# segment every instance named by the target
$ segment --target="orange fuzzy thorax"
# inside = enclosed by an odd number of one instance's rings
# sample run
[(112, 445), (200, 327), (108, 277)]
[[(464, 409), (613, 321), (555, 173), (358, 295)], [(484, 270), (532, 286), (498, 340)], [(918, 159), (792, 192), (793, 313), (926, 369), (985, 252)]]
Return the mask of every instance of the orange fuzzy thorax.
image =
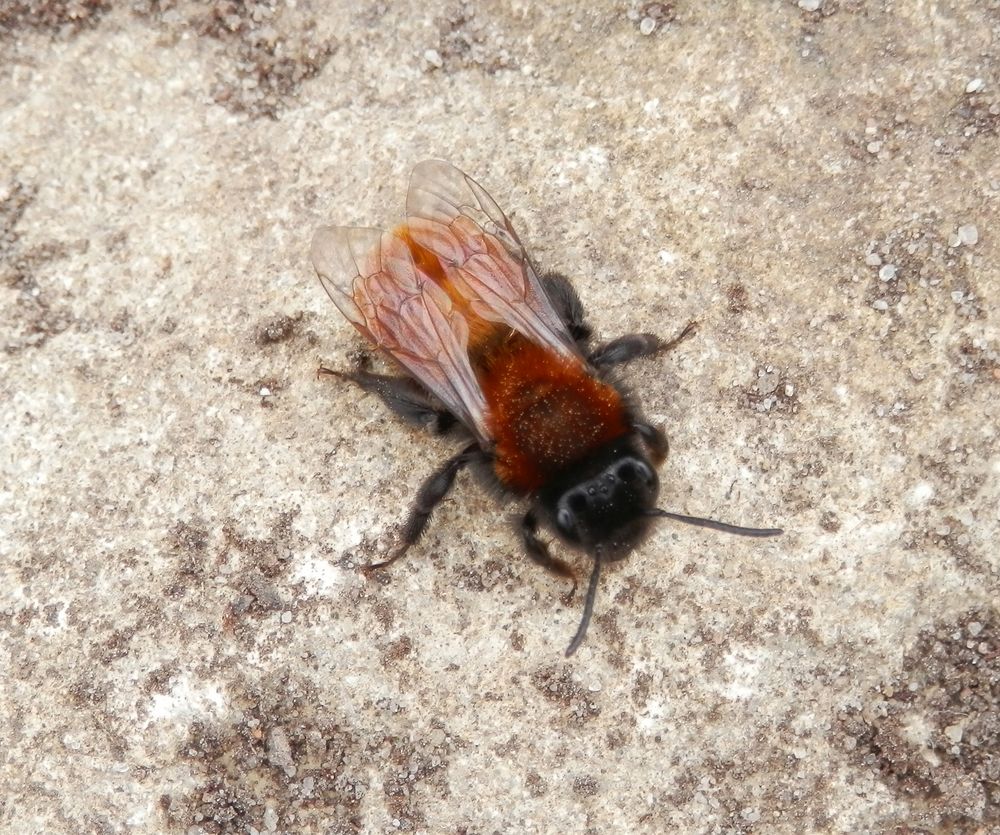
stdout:
[(539, 489), (562, 470), (627, 432), (625, 407), (617, 391), (590, 374), (583, 362), (565, 358), (512, 332), (510, 336), (484, 353), (476, 370), (489, 408), (489, 425), (495, 439), (494, 469), (501, 482), (515, 492), (526, 493)]

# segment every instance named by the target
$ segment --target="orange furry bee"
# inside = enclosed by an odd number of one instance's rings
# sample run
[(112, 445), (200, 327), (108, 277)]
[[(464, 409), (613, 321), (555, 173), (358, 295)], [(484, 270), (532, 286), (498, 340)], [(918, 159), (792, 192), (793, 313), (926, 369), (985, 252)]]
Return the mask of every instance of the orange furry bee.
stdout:
[(537, 532), (541, 522), (552, 528), (561, 540), (590, 554), (593, 562), (582, 618), (565, 655), (570, 656), (583, 640), (591, 617), (602, 563), (623, 559), (638, 545), (653, 518), (663, 517), (741, 535), (764, 537), (782, 533), (777, 529), (754, 529), (669, 512), (655, 507), (659, 486), (656, 470), (669, 448), (663, 432), (646, 422), (608, 372), (613, 367), (667, 350), (694, 332), (693, 322), (668, 343), (651, 334), (628, 334), (592, 350), (580, 300), (567, 279), (555, 273), (538, 275), (508, 218), (481, 185), (446, 161), (428, 160), (416, 166), (410, 179), (404, 222), (390, 231), (369, 228), (321, 227), (312, 243), (312, 262), (327, 293), (348, 321), (407, 373), (402, 377), (321, 369), (377, 395), (401, 418), (440, 433), (459, 428), (472, 440), (431, 474), (420, 488), (395, 550), (388, 558), (367, 568), (382, 568), (399, 558), (420, 538), (436, 505), (447, 495), (460, 469), (475, 464), (510, 495), (527, 498), (531, 505), (521, 520), (520, 531), (528, 558), (560, 575), (575, 579), (572, 568), (551, 553)]

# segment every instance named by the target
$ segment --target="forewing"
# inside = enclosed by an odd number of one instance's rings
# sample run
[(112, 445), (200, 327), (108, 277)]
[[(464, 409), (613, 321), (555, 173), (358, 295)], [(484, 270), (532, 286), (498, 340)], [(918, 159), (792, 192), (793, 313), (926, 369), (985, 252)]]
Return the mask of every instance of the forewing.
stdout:
[(401, 364), (411, 375), (439, 400), (485, 444), (489, 442), (485, 400), (470, 363), (468, 351), (468, 324), (443, 290), (415, 267), (409, 246), (390, 233), (372, 229), (343, 227), (322, 227), (315, 234), (312, 246), (312, 261), (325, 290), (347, 319), (374, 343)]
[(378, 247), (382, 236), (382, 230), (373, 228), (323, 226), (314, 233), (311, 249), (311, 259), (320, 281), (325, 291), (344, 316), (370, 339), (375, 340), (362, 314), (352, 296), (353, 285), (359, 277), (366, 274), (365, 262)]
[(558, 353), (580, 359), (578, 349), (566, 326), (553, 307), (512, 225), (492, 197), (473, 179), (449, 163), (439, 160), (428, 160), (417, 165), (412, 172), (407, 198), (407, 223), (415, 240), (440, 258), (451, 281), (462, 289), (477, 314), (490, 321), (502, 321), (540, 344), (548, 346)]

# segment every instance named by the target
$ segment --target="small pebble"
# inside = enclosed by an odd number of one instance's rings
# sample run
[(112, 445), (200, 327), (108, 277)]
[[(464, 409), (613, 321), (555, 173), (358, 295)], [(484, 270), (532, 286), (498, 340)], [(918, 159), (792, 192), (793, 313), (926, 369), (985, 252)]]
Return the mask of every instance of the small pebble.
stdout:
[(427, 63), (434, 67), (439, 69), (443, 67), (443, 60), (439, 52), (435, 49), (427, 49), (424, 53), (423, 57)]
[(961, 244), (968, 246), (974, 246), (978, 241), (978, 228), (973, 224), (966, 224), (959, 227), (958, 232), (958, 237)]
[(272, 393), (269, 387), (266, 386), (262, 386), (259, 391), (259, 395), (262, 397), (269, 397)]
[(281, 622), (284, 624), (288, 624), (292, 622), (293, 616), (291, 611), (286, 611), (281, 614)]
[(656, 30), (656, 21), (650, 17), (644, 17), (640, 23), (639, 29), (641, 34), (645, 36), (651, 35)]
[(798, 5), (803, 11), (812, 12), (818, 11), (822, 4), (822, 0), (799, 0)]
[(880, 269), (878, 273), (879, 279), (884, 282), (889, 282), (896, 278), (898, 270), (894, 264), (885, 264)]
[(966, 86), (965, 91), (968, 94), (973, 94), (982, 91), (984, 87), (984, 82), (982, 78), (977, 77), (970, 80)]
[(982, 632), (983, 626), (982, 622), (975, 621), (968, 624), (968, 630), (970, 635), (976, 637)]
[(765, 396), (774, 393), (778, 387), (779, 383), (779, 377), (777, 373), (770, 372), (760, 376), (757, 385), (758, 393)]
[(879, 153), (882, 148), (882, 141), (872, 141), (867, 144), (866, 148), (869, 153), (874, 155)]
[(882, 263), (882, 259), (880, 255), (876, 252), (872, 252), (865, 256), (865, 261), (868, 266), (880, 266)]
[(872, 307), (876, 310), (880, 311), (884, 311), (888, 310), (888, 302), (883, 299), (878, 299), (873, 302)]

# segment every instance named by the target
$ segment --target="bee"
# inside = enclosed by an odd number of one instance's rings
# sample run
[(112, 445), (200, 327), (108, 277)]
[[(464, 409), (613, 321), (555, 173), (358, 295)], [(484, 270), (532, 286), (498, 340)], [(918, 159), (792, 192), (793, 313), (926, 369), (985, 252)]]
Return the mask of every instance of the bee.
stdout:
[(538, 565), (575, 582), (573, 568), (550, 552), (538, 529), (544, 524), (566, 545), (584, 551), (593, 561), (580, 624), (565, 654), (570, 657), (584, 640), (592, 614), (602, 565), (627, 557), (658, 517), (745, 536), (771, 537), (782, 530), (747, 528), (656, 508), (659, 486), (657, 469), (668, 453), (664, 432), (646, 421), (612, 375), (614, 367), (670, 350), (695, 331), (691, 322), (670, 342), (648, 333), (629, 334), (592, 348), (581, 301), (567, 278), (557, 273), (538, 274), (507, 216), (479, 183), (446, 161), (429, 160), (416, 165), (409, 181), (405, 220), (393, 229), (322, 227), (313, 236), (311, 259), (324, 289), (347, 320), (405, 373), (391, 377), (360, 369), (343, 372), (323, 367), (320, 371), (351, 382), (378, 396), (399, 418), (438, 433), (461, 431), (468, 443), (422, 482), (393, 552), (365, 569), (381, 569), (399, 559), (420, 539), (436, 506), (447, 496), (459, 472), (471, 464), (507, 493), (530, 504), (519, 525), (525, 552)]

